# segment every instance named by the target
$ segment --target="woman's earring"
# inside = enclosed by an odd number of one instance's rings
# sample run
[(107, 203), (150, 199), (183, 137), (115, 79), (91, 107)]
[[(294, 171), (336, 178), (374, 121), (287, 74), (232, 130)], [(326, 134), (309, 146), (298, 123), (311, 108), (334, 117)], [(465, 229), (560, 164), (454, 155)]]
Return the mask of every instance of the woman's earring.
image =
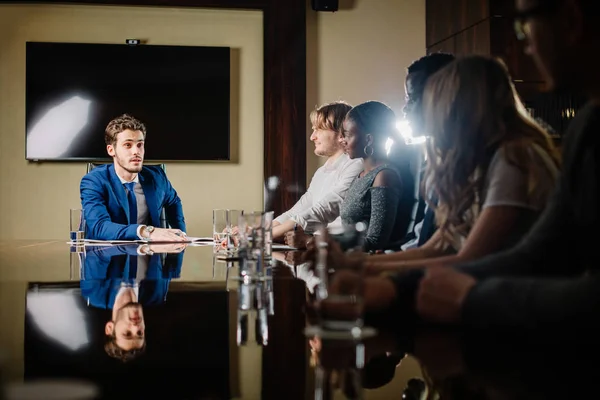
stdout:
[[(363, 150), (365, 155), (365, 156), (369, 157), (373, 155), (373, 146), (369, 145), (366, 145)], [(369, 150), (371, 151), (368, 151)]]

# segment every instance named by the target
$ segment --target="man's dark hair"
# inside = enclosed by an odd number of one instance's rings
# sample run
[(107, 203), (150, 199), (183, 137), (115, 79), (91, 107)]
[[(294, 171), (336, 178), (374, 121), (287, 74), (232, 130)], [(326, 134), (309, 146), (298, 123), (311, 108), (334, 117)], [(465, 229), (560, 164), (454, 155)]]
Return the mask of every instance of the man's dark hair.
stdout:
[(124, 350), (116, 344), (116, 335), (114, 332), (111, 334), (106, 336), (106, 341), (104, 347), (106, 354), (113, 358), (117, 359), (124, 363), (134, 360), (144, 354), (146, 349), (146, 341), (144, 340), (143, 346), (138, 349)]
[(407, 71), (409, 75), (416, 72), (422, 72), (426, 77), (430, 76), (455, 60), (455, 56), (451, 54), (442, 52), (435, 53), (429, 54), (418, 59), (408, 66)]
[(105, 143), (108, 145), (115, 145), (117, 141), (118, 134), (126, 130), (141, 131), (145, 140), (146, 136), (146, 128), (144, 124), (133, 116), (126, 114), (122, 114), (124, 115), (119, 116), (109, 122), (105, 130)]

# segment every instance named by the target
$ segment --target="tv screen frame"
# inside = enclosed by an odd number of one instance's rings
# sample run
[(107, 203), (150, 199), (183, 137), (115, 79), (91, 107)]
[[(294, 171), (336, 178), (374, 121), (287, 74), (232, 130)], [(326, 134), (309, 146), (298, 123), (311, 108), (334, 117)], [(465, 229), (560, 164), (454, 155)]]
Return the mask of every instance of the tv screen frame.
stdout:
[[(26, 45), (25, 158), (30, 162), (112, 162), (112, 158), (107, 154), (104, 139), (104, 130), (109, 120), (127, 112), (146, 124), (147, 134), (145, 162), (174, 162), (179, 163), (232, 161), (232, 97), (232, 48), (219, 46), (139, 45), (104, 43), (79, 43), (27, 41)], [(94, 75), (98, 70), (82, 68), (77, 69), (78, 77), (60, 76), (53, 80), (51, 74), (65, 74), (69, 72), (57, 70), (64, 61), (59, 59), (54, 66), (46, 67), (56, 56), (41, 64), (40, 59), (53, 48), (73, 49), (74, 58), (78, 58), (76, 50), (86, 48), (81, 65), (94, 62), (110, 53), (141, 54), (154, 61), (152, 54), (179, 54), (179, 58), (191, 54), (186, 65), (176, 58), (144, 64), (152, 64), (137, 77), (135, 66), (113, 65), (113, 59), (105, 62), (114, 69), (102, 76)], [(183, 89), (187, 97), (171, 96), (182, 99), (179, 103), (161, 102), (158, 92), (155, 97), (144, 96), (144, 101), (153, 102), (153, 106), (145, 109), (146, 103), (136, 102), (133, 107), (115, 107), (119, 94), (100, 86), (108, 82), (112, 85), (110, 78), (119, 73), (121, 68), (127, 71), (117, 82), (129, 79), (138, 80), (137, 87), (150, 91), (153, 84), (167, 93)], [(73, 117), (66, 126), (84, 124), (77, 133), (66, 136), (72, 141), (60, 146), (61, 140), (49, 140), (45, 137), (47, 130), (35, 127), (59, 105), (68, 110), (83, 110), (87, 106), (86, 117), (96, 120), (87, 125)], [(178, 119), (172, 117), (178, 113), (183, 114), (191, 123), (180, 122), (180, 126), (194, 126), (191, 133), (186, 130), (163, 126)], [(70, 85), (77, 85), (77, 79), (83, 79), (83, 93), (92, 92), (92, 97), (87, 98), (75, 92)], [(50, 98), (54, 95), (52, 107), (44, 112), (44, 94)], [(38, 152), (32, 153), (31, 134), (35, 128), (37, 133), (35, 145)], [(69, 83), (63, 91), (69, 95), (59, 98), (63, 90), (59, 83), (61, 78)], [(169, 74), (151, 74), (166, 66), (172, 68)], [(170, 138), (192, 141), (186, 145), (173, 144)], [(198, 65), (205, 65), (204, 74), (191, 74)], [(166, 108), (171, 112), (164, 112), (162, 117), (151, 109), (162, 111)], [(132, 112), (130, 108), (145, 108), (141, 112)], [(94, 106), (101, 110), (96, 113), (89, 110)], [(61, 137), (65, 132), (55, 132), (55, 137)], [(45, 79), (49, 81), (48, 86), (39, 83)], [(132, 92), (132, 98), (144, 95)], [(111, 107), (117, 108), (110, 113), (105, 110)], [(102, 93), (99, 103), (96, 96), (98, 92)], [(165, 76), (172, 81), (159, 81)], [(85, 143), (77, 142), (77, 138), (83, 138)], [(198, 110), (195, 116), (190, 109)], [(38, 93), (32, 101), (34, 90)], [(194, 87), (185, 79), (193, 81)], [(187, 70), (187, 76), (180, 73)], [(202, 135), (203, 130), (210, 135)], [(210, 90), (216, 87), (218, 92)]]

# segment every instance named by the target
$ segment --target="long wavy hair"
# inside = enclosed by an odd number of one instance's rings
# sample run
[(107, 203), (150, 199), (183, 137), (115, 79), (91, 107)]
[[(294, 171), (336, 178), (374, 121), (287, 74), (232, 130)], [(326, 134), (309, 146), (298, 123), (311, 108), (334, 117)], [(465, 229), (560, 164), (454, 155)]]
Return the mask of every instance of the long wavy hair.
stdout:
[(494, 154), (499, 150), (507, 161), (528, 175), (528, 191), (531, 195), (548, 167), (540, 164), (532, 156), (532, 150), (546, 152), (557, 168), (560, 164), (559, 156), (550, 136), (533, 119), (520, 101), (505, 65), (499, 60), (481, 56), (470, 56), (455, 60), (432, 76), (427, 83), (423, 99), (426, 133), (430, 136), (427, 145), (427, 170), (424, 182), (425, 198), (429, 200), (434, 196), (438, 201), (438, 205), (430, 204), (435, 210), (437, 224), (443, 235), (442, 246), (447, 248), (458, 235), (466, 237), (479, 214), (486, 174)]

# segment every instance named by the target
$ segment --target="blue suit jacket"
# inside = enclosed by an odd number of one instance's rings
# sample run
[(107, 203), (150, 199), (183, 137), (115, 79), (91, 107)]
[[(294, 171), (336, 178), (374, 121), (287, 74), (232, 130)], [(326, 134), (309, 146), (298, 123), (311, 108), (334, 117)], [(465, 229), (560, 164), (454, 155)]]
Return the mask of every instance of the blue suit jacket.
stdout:
[[(94, 307), (111, 309), (122, 282), (133, 283), (136, 276), (136, 271), (130, 267), (131, 257), (137, 257), (137, 246), (112, 246), (110, 247), (92, 247), (88, 248), (82, 270), (82, 277), (80, 284), (82, 296)], [(175, 254), (160, 254), (156, 253), (150, 257), (145, 278), (139, 284), (139, 302), (144, 305), (161, 304), (166, 300), (170, 279), (180, 277), (183, 256), (183, 252)]]
[[(129, 224), (129, 205), (125, 189), (115, 172), (114, 164), (98, 166), (82, 178), (80, 188), (82, 207), (86, 221), (86, 238), (101, 240), (138, 240), (137, 232), (138, 224)], [(164, 207), (167, 220), (172, 228), (186, 231), (181, 200), (167, 178), (165, 172), (158, 166), (144, 166), (139, 174), (139, 178), (145, 197), (152, 226), (160, 226), (160, 213)]]

